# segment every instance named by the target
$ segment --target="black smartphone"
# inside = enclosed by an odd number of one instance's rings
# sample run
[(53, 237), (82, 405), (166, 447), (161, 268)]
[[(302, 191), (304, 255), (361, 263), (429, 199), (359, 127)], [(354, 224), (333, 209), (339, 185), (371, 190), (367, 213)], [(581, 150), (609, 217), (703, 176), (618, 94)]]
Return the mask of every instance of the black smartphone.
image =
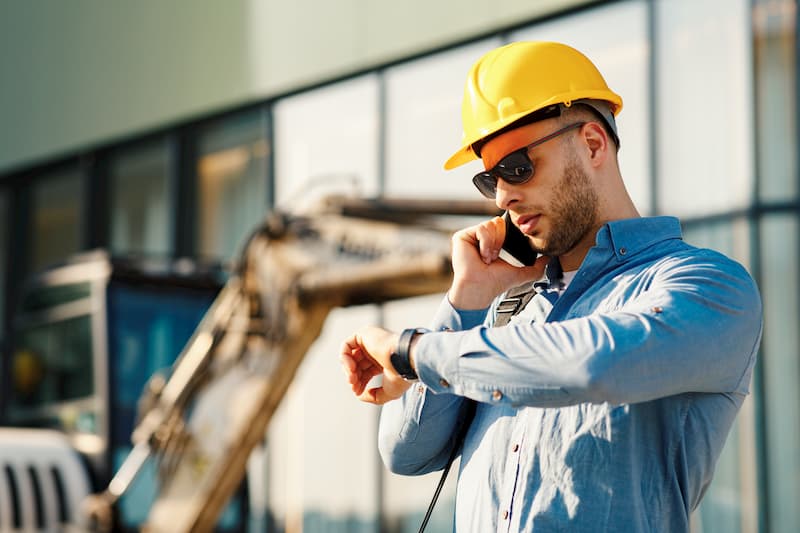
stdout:
[(511, 220), (508, 211), (504, 216), (506, 232), (504, 241), (499, 256), (502, 259), (513, 266), (521, 267), (533, 265), (537, 258), (537, 254), (532, 248), (528, 239)]

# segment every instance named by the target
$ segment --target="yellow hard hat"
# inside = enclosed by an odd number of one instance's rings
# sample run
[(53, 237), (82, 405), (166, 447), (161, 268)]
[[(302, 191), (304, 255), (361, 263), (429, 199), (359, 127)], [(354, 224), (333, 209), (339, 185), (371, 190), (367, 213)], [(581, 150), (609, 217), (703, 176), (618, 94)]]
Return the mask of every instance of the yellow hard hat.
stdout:
[(451, 169), (478, 158), (474, 145), (535, 112), (557, 104), (570, 105), (577, 100), (607, 101), (611, 114), (610, 119), (622, 109), (622, 98), (609, 89), (601, 74), (591, 61), (579, 51), (567, 45), (551, 42), (515, 42), (490, 51), (482, 57), (472, 66), (466, 82), (462, 107), (462, 120), (463, 128), (462, 147), (445, 162), (444, 169)]

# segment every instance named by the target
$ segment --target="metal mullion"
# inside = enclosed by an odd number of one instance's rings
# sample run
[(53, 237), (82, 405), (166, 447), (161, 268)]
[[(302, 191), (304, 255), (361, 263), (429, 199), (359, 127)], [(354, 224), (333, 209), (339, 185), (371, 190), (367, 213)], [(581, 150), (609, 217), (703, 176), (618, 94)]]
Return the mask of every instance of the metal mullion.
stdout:
[(196, 135), (194, 130), (189, 127), (175, 129), (169, 136), (169, 180), (174, 208), (172, 256), (176, 258), (193, 256), (197, 253), (196, 236), (197, 209), (196, 146)]
[[(377, 194), (380, 198), (385, 195), (387, 183), (386, 171), (387, 167), (386, 159), (388, 151), (388, 114), (387, 110), (388, 100), (386, 76), (386, 68), (375, 70), (375, 75), (377, 79), (377, 141), (376, 145), (377, 151)], [(384, 532), (389, 530), (387, 511), (385, 503), (386, 497), (386, 484), (387, 478), (380, 455), (376, 453), (374, 457), (373, 465), (375, 469), (376, 492), (374, 501), (376, 518), (379, 532)], [(386, 327), (386, 316), (384, 304), (375, 305), (377, 315), (377, 324)], [(375, 413), (377, 428), (380, 420), (380, 411)]]
[(658, 101), (657, 50), (657, 21), (655, 0), (647, 0), (647, 38), (649, 43), (648, 72), (649, 91), (648, 104), (648, 111), (650, 122), (649, 148), (650, 152), (650, 214), (655, 215), (659, 214), (658, 179), (658, 163), (659, 159), (658, 144), (658, 116), (657, 105)]
[(267, 160), (265, 166), (265, 175), (262, 177), (265, 181), (266, 186), (265, 189), (266, 198), (264, 198), (266, 208), (270, 210), (274, 209), (276, 201), (275, 196), (275, 179), (276, 171), (275, 160), (274, 123), (273, 106), (275, 101), (274, 100), (265, 104), (262, 109), (262, 129), (265, 140), (269, 149), (267, 155)]
[[(750, 28), (751, 32), (750, 39), (752, 44), (751, 67), (753, 139), (753, 182), (751, 202), (754, 213), (748, 217), (750, 233), (750, 262), (752, 275), (757, 285), (762, 286), (763, 277), (761, 259), (761, 229), (763, 216), (761, 200), (762, 183), (761, 166), (761, 120), (759, 109), (761, 94), (759, 88), (758, 48), (756, 40), (757, 36), (754, 28), (755, 22), (754, 17), (756, 0), (750, 0), (751, 23)], [(765, 351), (765, 343), (763, 338), (752, 374), (753, 391), (753, 406), (756, 471), (756, 489), (757, 499), (756, 516), (758, 532), (769, 532), (769, 515), (768, 511), (769, 493), (769, 472), (767, 456), (767, 425), (764, 376), (763, 367), (763, 355)]]
[(378, 196), (384, 196), (386, 192), (387, 180), (386, 172), (387, 166), (386, 158), (388, 151), (388, 114), (387, 110), (388, 100), (388, 95), (385, 69), (380, 69), (375, 72), (377, 80), (378, 90), (377, 101), (378, 128), (377, 135), (377, 178)]
[(0, 383), (0, 420), (4, 420), (7, 415), (7, 396), (12, 389), (11, 384), (11, 362), (10, 351), (14, 343), (12, 328), (14, 312), (17, 308), (20, 295), (20, 291), (28, 269), (31, 246), (31, 217), (30, 184), (34, 181), (32, 176), (23, 173), (18, 179), (13, 181), (7, 189), (10, 198), (14, 199), (9, 205), (7, 219), (9, 231), (7, 236), (6, 245), (7, 268), (5, 274), (5, 287), (4, 302), (5, 308), (3, 325), (5, 336), (2, 347)]
[(83, 220), (84, 225), (83, 232), (83, 243), (88, 249), (109, 247), (110, 223), (109, 169), (107, 151), (99, 150), (86, 159), (82, 165), (86, 187), (85, 202)]

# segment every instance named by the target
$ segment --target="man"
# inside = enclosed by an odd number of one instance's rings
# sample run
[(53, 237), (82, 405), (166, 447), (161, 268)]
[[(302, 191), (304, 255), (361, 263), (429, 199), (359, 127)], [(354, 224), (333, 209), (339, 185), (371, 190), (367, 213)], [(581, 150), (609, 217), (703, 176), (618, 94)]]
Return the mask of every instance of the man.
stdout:
[[(761, 332), (761, 304), (755, 283), (741, 266), (718, 253), (684, 244), (676, 218), (640, 218), (626, 190), (617, 163), (618, 140), (615, 119), (623, 104), (591, 62), (579, 52), (562, 44), (526, 42), (506, 45), (483, 56), (469, 72), (463, 106), (464, 143), (445, 165), (448, 169), (480, 156), (487, 170), (472, 180), (484, 195), (494, 198), (541, 256), (533, 265), (517, 269), (498, 257), (507, 229), (500, 217), (456, 233), (453, 238), (453, 282), (430, 330), (407, 330), (400, 335), (378, 328), (365, 328), (343, 342), (341, 360), (353, 392), (364, 401), (383, 404), (378, 443), (388, 468), (400, 474), (422, 474), (443, 468), (457, 442), (454, 437), (471, 401), (478, 405), (463, 442), (454, 522), (456, 531), (688, 532), (690, 513), (696, 508), (711, 480), (715, 464), (735, 416), (747, 393)], [(368, 381), (382, 373), (382, 386), (367, 388)], [(517, 299), (499, 296), (512, 287)], [(491, 326), (510, 317), (508, 326)]]

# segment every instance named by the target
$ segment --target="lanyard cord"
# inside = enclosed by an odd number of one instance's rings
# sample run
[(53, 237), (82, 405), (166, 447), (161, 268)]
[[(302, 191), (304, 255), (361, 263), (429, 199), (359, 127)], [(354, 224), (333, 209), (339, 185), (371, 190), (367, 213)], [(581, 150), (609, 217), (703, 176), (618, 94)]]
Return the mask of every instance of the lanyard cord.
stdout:
[(462, 424), (447, 463), (443, 471), (424, 518), (417, 533), (423, 533), (432, 514), (434, 508), (456, 456), (458, 455), (462, 448), (465, 437), (474, 416), (476, 408), (476, 402), (467, 399), (467, 405)]

